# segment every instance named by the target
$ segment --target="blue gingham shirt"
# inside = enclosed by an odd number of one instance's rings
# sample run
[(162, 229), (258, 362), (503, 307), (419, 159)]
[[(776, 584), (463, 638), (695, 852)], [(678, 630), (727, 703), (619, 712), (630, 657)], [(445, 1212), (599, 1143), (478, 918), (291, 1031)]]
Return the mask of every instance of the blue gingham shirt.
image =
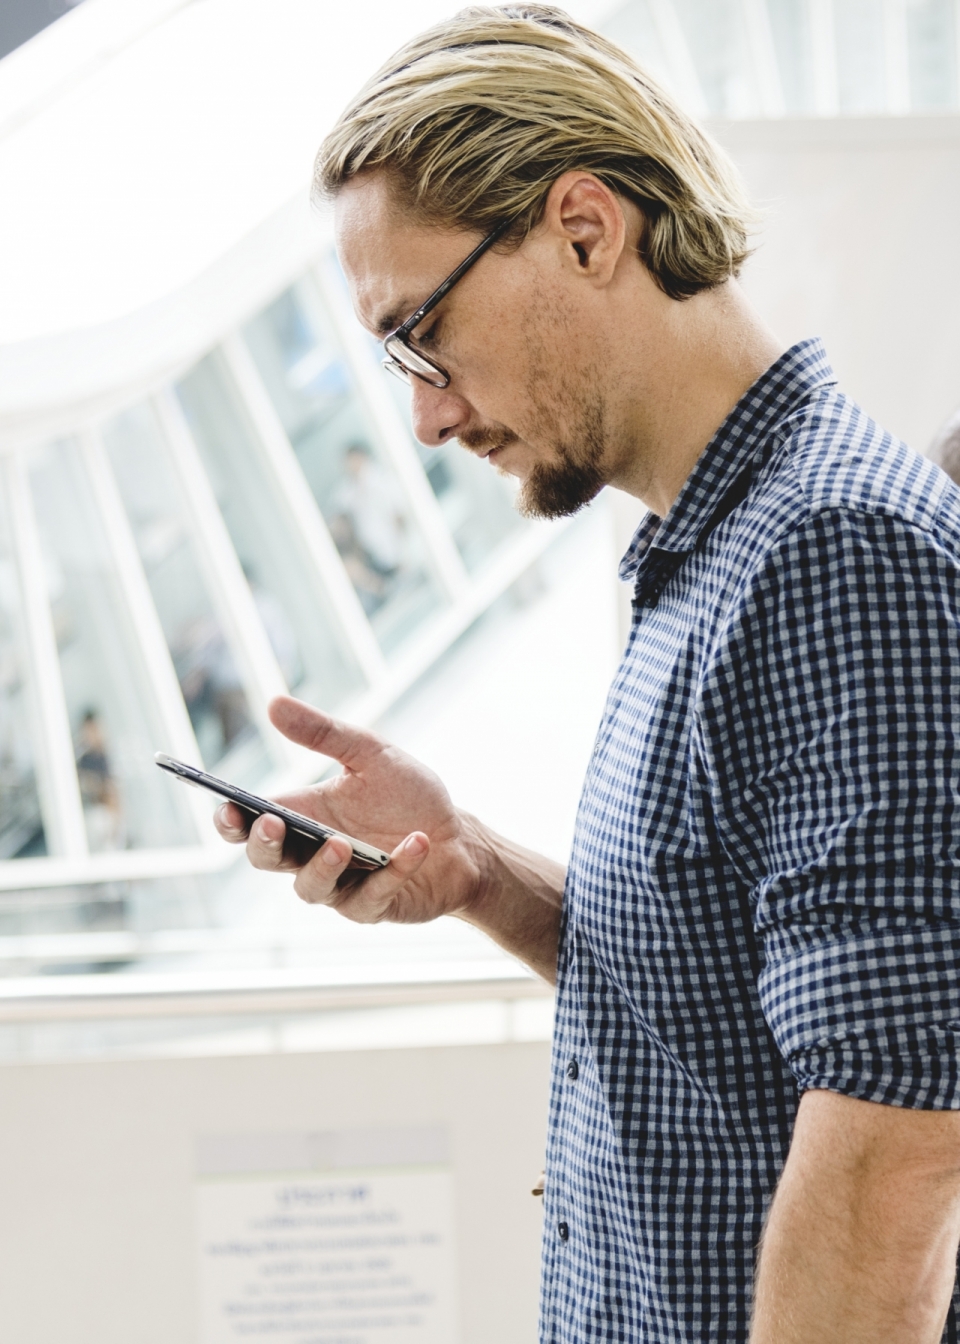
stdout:
[[(584, 788), (564, 899), (547, 1168), (541, 1331), (543, 1344), (733, 1344), (747, 1340), (753, 1271), (762, 1224), (787, 1153), (799, 1095), (811, 1087), (910, 1108), (957, 1108), (960, 1009), (960, 493), (940, 470), (885, 433), (838, 390), (819, 341), (788, 350), (749, 390), (706, 448), (665, 520), (650, 516), (637, 532), (620, 572), (636, 586), (633, 630), (609, 697)], [(957, 1339), (956, 1295), (944, 1339)]]

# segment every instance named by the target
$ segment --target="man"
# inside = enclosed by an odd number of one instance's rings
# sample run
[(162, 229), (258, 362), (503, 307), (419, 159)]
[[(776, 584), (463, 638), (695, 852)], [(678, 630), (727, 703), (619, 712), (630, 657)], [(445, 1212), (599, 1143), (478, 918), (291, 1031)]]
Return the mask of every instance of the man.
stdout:
[[(587, 775), (568, 873), (456, 811), (437, 778), (391, 746), (287, 699), (274, 703), (274, 723), (292, 739), (343, 762), (343, 776), (286, 801), (393, 851), (390, 868), (356, 883), (344, 878), (350, 847), (335, 838), (295, 877), (298, 894), (361, 921), (465, 918), (558, 985), (546, 1196), (541, 1340), (782, 1344), (926, 1344), (958, 1337), (954, 1286), (960, 1215), (958, 752), (960, 496), (942, 473), (887, 436), (839, 392), (817, 341), (785, 350), (757, 319), (736, 284), (750, 218), (732, 169), (719, 150), (619, 51), (551, 9), (465, 10), (400, 51), (348, 107), (318, 155), (319, 188), (335, 202), (338, 249), (361, 323), (384, 338), (391, 369), (409, 380), (416, 433), (426, 445), (458, 441), (521, 481), (521, 506), (534, 515), (572, 513), (608, 483), (635, 494), (651, 509), (620, 569), (635, 586), (635, 620)], [(253, 864), (282, 870), (282, 824), (265, 816), (247, 839)], [(219, 822), (228, 839), (244, 840), (239, 814), (226, 809)]]

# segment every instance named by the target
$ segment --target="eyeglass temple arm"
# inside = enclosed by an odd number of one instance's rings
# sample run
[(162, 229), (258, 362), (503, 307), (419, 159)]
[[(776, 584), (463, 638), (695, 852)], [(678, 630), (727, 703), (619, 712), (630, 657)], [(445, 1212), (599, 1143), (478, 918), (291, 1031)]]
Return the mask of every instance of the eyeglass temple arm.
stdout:
[(489, 234), (478, 245), (410, 317), (394, 332), (393, 336), (403, 339), (410, 335), (429, 312), (439, 303), (466, 272), (483, 254), (501, 238), (514, 221), (506, 218)]

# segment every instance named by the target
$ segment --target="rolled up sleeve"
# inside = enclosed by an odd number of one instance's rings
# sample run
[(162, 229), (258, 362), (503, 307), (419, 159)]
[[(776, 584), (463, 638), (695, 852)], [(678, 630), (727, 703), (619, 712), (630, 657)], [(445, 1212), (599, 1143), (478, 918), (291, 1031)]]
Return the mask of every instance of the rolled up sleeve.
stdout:
[(802, 1089), (825, 1088), (859, 1098), (915, 1108), (960, 1108), (960, 574), (953, 550), (932, 534), (893, 517), (829, 508), (808, 518), (777, 545), (740, 593), (701, 685), (695, 740), (712, 799), (718, 838), (751, 891), (754, 926), (761, 950), (760, 1001), (774, 1039)]

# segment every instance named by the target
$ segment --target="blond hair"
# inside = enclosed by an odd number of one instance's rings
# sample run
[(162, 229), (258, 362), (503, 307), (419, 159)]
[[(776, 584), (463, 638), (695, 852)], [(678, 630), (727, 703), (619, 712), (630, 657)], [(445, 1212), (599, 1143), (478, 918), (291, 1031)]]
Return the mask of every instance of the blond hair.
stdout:
[(735, 170), (723, 151), (618, 47), (572, 21), (563, 11), (549, 6), (518, 4), (495, 8), (469, 7), (406, 44), (376, 73), (344, 111), (317, 154), (314, 184), (317, 197), (331, 199), (359, 172), (387, 171), (400, 203), (417, 218), (442, 227), (487, 233), (507, 218), (515, 222), (506, 237), (518, 244), (540, 221), (551, 184), (567, 170), (587, 171), (639, 207), (645, 219), (639, 254), (663, 291), (679, 300), (736, 275), (748, 253), (747, 230), (754, 218)]

